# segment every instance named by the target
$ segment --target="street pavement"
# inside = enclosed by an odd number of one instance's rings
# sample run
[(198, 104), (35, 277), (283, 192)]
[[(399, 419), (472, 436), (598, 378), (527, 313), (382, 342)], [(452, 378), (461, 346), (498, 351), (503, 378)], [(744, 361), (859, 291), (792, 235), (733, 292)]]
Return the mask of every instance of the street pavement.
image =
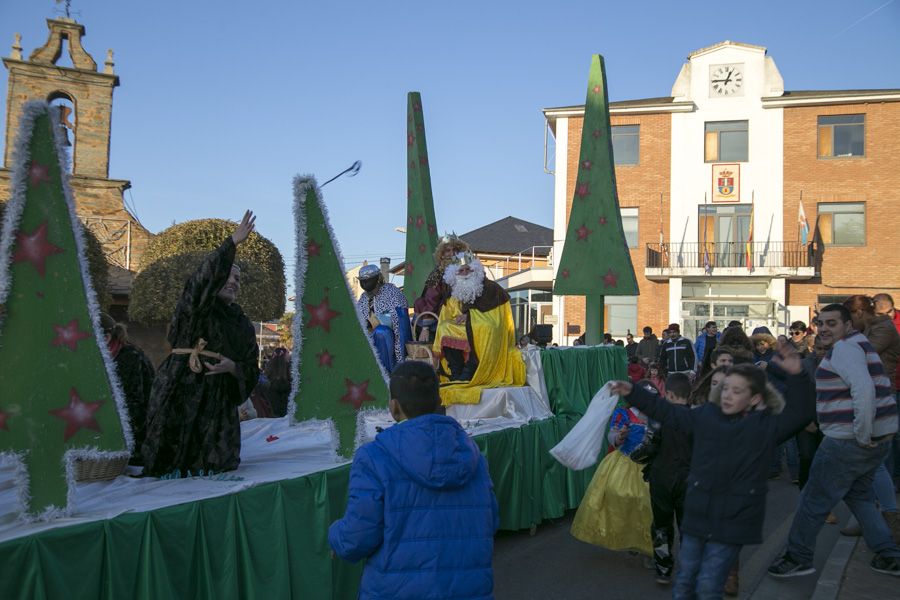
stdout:
[[(495, 538), (494, 566), (495, 572), (495, 595), (498, 600), (573, 600), (602, 598), (606, 600), (671, 598), (671, 587), (655, 584), (653, 569), (644, 568), (642, 557), (608, 550), (578, 541), (569, 534), (574, 510), (559, 519), (540, 524), (533, 535), (526, 531), (512, 533), (502, 532)], [(763, 544), (745, 547), (741, 554), (741, 598), (756, 598), (768, 600), (810, 598), (815, 592), (817, 577), (839, 535), (837, 530), (846, 523), (850, 512), (841, 504), (836, 510), (839, 525), (826, 525), (819, 537), (815, 562), (818, 574), (780, 581), (766, 576), (766, 569), (783, 548), (799, 496), (797, 488), (782, 475), (781, 479), (770, 481)]]

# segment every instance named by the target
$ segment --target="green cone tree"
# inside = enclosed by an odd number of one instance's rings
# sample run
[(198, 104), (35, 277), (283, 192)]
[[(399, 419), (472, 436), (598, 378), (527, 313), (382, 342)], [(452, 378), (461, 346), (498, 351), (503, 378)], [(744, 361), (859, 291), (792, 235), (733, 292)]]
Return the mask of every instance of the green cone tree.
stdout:
[(586, 344), (598, 344), (603, 334), (604, 297), (614, 295), (639, 295), (639, 290), (622, 223), (617, 193), (605, 70), (603, 56), (593, 55), (591, 63), (585, 107), (578, 170), (565, 242), (554, 285), (554, 295), (584, 295), (586, 299)]
[(59, 128), (46, 103), (30, 102), (25, 106), (12, 168), (13, 194), (7, 206), (0, 244), (0, 445), (0, 451), (20, 462), (20, 485), (21, 510), (28, 515), (56, 516), (70, 511), (74, 463), (78, 458), (107, 459), (128, 458), (131, 443), (125, 410), (112, 361), (99, 335), (99, 309), (89, 275), (83, 231), (76, 214), (61, 163), (62, 149), (53, 132)]
[(404, 293), (410, 305), (418, 298), (424, 287), (425, 282), (434, 265), (433, 255), (438, 242), (438, 237), (431, 183), (421, 96), (419, 92), (409, 92), (407, 114), (407, 170), (408, 174), (406, 243), (404, 281)]
[(386, 375), (378, 362), (372, 345), (357, 314), (355, 304), (343, 272), (343, 260), (327, 217), (327, 213), (314, 177), (297, 177), (294, 182), (297, 261), (295, 280), (296, 301), (293, 342), (294, 415), (297, 420), (318, 419), (333, 421), (339, 440), (338, 453), (350, 457), (356, 448), (359, 410), (369, 408), (386, 408), (388, 399)]

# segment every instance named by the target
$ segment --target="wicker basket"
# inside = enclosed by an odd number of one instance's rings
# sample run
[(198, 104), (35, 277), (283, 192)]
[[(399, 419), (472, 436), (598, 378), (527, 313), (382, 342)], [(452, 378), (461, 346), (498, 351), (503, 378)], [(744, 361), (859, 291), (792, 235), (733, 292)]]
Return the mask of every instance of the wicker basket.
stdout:
[[(420, 334), (420, 340), (407, 342), (406, 346), (407, 360), (425, 362), (435, 367), (435, 359), (431, 344), (428, 340), (428, 333), (424, 329)], [(437, 320), (438, 316), (432, 312), (424, 312), (416, 316), (412, 330), (415, 331), (421, 317), (425, 315), (431, 315)]]
[(75, 459), (75, 477), (76, 481), (81, 482), (104, 481), (113, 479), (122, 474), (127, 466), (129, 459), (128, 455), (122, 457), (94, 459)]

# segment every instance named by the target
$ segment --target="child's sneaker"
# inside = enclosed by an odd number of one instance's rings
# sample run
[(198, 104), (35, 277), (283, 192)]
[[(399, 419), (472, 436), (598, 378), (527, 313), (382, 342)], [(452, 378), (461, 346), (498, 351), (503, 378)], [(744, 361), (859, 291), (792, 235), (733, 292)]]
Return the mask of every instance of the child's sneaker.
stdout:
[(870, 563), (871, 568), (877, 572), (896, 576), (900, 576), (900, 560), (896, 557), (887, 557), (879, 555), (876, 555)]
[(786, 552), (782, 557), (778, 558), (768, 569), (768, 572), (772, 577), (785, 578), (810, 574), (815, 572), (814, 567), (810, 564), (802, 564), (796, 561)]

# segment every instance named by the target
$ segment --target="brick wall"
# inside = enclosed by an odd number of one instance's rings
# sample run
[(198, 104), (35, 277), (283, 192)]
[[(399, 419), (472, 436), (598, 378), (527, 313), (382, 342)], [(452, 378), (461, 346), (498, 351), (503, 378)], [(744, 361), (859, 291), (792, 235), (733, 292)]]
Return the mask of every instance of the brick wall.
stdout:
[[(889, 293), (900, 303), (900, 257), (898, 253), (897, 235), (900, 230), (900, 103), (890, 102), (811, 107), (784, 108), (784, 240), (796, 240), (798, 235), (797, 221), (799, 198), (802, 191), (804, 209), (811, 228), (815, 228), (818, 204), (829, 202), (865, 202), (865, 246), (851, 247), (826, 246), (822, 260), (821, 277), (805, 282), (787, 282), (788, 304), (816, 306), (818, 295), (839, 295)], [(865, 157), (817, 158), (817, 117), (821, 115), (865, 114)]]
[[(631, 249), (631, 256), (639, 287), (637, 331), (648, 324), (658, 333), (668, 322), (668, 283), (650, 281), (644, 277), (646, 258), (646, 243), (659, 243), (660, 215), (664, 233), (669, 231), (670, 202), (671, 120), (670, 114), (622, 115), (612, 114), (611, 125), (640, 125), (639, 144), (639, 165), (620, 165), (616, 167), (617, 190), (621, 207), (638, 207), (638, 247)], [(569, 118), (569, 135), (567, 148), (568, 176), (566, 195), (566, 214), (567, 222), (573, 198), (580, 151), (583, 117)], [(580, 296), (570, 296), (565, 298), (565, 319), (570, 324), (584, 326), (585, 300)]]

